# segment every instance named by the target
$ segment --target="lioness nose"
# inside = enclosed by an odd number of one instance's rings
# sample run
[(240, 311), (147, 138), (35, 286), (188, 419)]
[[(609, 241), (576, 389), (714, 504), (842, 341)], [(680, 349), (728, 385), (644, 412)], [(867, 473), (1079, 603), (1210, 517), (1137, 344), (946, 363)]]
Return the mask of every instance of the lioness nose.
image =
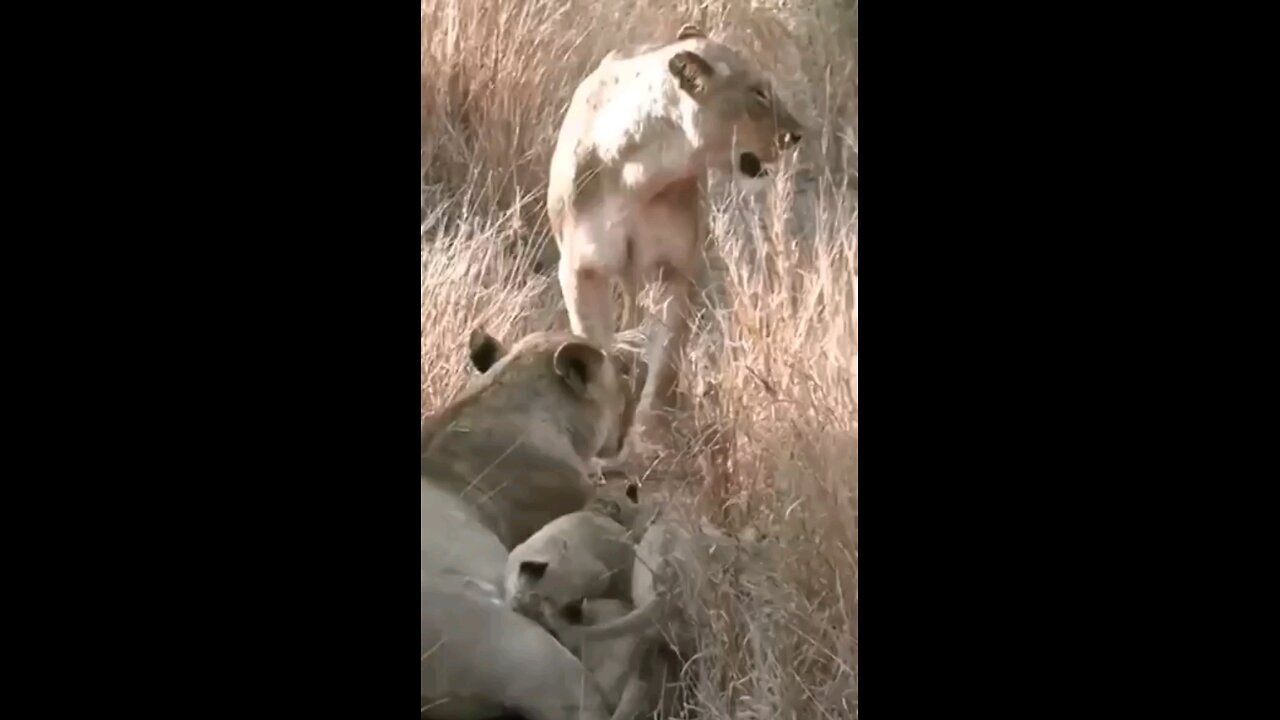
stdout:
[(799, 132), (786, 131), (779, 134), (778, 139), (778, 145), (783, 149), (790, 149), (799, 143), (802, 137)]

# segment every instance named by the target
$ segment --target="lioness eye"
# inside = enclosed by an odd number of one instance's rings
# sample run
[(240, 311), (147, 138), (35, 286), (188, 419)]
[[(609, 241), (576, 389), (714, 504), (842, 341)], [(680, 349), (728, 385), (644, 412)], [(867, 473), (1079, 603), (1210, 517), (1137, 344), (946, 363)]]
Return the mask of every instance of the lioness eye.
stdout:
[(768, 97), (766, 93), (762, 90), (757, 88), (752, 91), (756, 99), (763, 103), (768, 103)]

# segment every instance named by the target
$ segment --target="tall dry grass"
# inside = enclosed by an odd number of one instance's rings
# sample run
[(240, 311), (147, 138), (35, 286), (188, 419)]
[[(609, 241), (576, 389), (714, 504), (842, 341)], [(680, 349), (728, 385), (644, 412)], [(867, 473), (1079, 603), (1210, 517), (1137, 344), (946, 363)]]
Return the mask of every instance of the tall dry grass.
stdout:
[(769, 582), (757, 587), (727, 582), (706, 604), (703, 651), (688, 664), (689, 704), (699, 718), (842, 718), (857, 717), (857, 294), (855, 268), (857, 236), (857, 3), (837, 0), (634, 0), (422, 0), (422, 107), (424, 207), (422, 271), (422, 406), (424, 414), (448, 401), (466, 380), (466, 334), (478, 323), (504, 339), (568, 324), (553, 273), (534, 272), (549, 242), (543, 203), (547, 170), (559, 120), (577, 82), (610, 50), (621, 44), (665, 40), (687, 21), (752, 52), (776, 79), (780, 95), (810, 127), (797, 159), (764, 196), (749, 196), (725, 181), (712, 184), (712, 230), (697, 322), (685, 362), (678, 457), (644, 487), (664, 487), (689, 510), (733, 532), (753, 525), (776, 544)]

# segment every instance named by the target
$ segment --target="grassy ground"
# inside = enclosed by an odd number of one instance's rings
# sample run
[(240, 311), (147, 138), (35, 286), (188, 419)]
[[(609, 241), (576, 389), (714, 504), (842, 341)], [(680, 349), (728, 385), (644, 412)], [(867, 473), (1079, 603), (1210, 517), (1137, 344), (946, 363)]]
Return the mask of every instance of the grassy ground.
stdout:
[(769, 583), (755, 588), (730, 587), (703, 600), (709, 612), (703, 653), (690, 664), (691, 702), (701, 718), (842, 718), (857, 717), (857, 277), (856, 1), (831, 0), (423, 0), (422, 97), (424, 192), (422, 291), (422, 407), (424, 414), (448, 401), (464, 382), (466, 334), (478, 323), (502, 338), (568, 324), (553, 274), (533, 271), (549, 254), (543, 192), (557, 125), (574, 85), (616, 45), (666, 39), (688, 21), (754, 54), (776, 79), (780, 95), (809, 127), (799, 157), (769, 193), (755, 197), (719, 180), (713, 186), (712, 234), (699, 317), (686, 362), (679, 456), (669, 469), (645, 482), (678, 495), (686, 509), (734, 532), (752, 526), (778, 544)]

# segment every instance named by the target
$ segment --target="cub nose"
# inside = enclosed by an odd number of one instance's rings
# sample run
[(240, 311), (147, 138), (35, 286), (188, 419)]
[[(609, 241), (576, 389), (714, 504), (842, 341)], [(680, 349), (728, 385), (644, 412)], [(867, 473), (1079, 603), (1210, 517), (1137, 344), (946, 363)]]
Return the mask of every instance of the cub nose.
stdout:
[(785, 150), (793, 147), (799, 143), (802, 136), (799, 132), (786, 131), (779, 134), (777, 140), (779, 147)]

